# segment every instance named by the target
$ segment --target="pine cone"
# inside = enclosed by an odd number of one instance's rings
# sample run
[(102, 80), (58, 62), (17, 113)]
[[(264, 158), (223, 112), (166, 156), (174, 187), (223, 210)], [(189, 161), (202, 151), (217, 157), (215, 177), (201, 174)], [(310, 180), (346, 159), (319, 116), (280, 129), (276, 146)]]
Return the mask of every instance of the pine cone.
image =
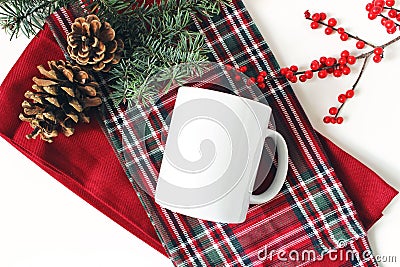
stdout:
[(66, 137), (71, 136), (74, 132), (74, 126), (81, 121), (87, 123), (91, 122), (87, 114), (89, 108), (99, 106), (102, 102), (98, 90), (99, 84), (93, 80), (89, 74), (78, 66), (60, 60), (58, 61), (49, 61), (48, 63), (50, 70), (46, 70), (43, 66), (38, 66), (38, 70), (45, 78), (41, 78), (33, 77), (34, 84), (32, 87), (33, 91), (27, 91), (25, 94), (26, 100), (22, 103), (23, 111), (18, 117), (23, 121), (29, 122), (34, 131), (27, 136), (28, 139), (35, 139), (38, 135), (43, 140), (51, 143), (53, 137), (57, 136), (58, 132), (62, 131)]
[(72, 29), (67, 38), (68, 45), (67, 49), (70, 56), (77, 64), (91, 68), (96, 71), (108, 72), (111, 68), (113, 64), (117, 64), (120, 60), (122, 50), (124, 46), (123, 42), (119, 39), (115, 39), (115, 32), (107, 21), (102, 23), (96, 15), (88, 15), (86, 18), (82, 17), (76, 18), (72, 25)]

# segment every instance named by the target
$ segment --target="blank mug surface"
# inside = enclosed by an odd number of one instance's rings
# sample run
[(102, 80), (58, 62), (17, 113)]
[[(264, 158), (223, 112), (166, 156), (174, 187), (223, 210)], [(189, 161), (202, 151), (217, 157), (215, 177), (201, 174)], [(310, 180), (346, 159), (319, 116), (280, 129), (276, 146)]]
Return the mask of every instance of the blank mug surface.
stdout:
[(247, 212), (256, 174), (260, 160), (264, 139), (271, 113), (270, 108), (263, 104), (236, 96), (204, 89), (188, 87), (183, 87), (179, 89), (172, 117), (157, 185), (155, 198), (157, 203), (166, 208), (179, 213), (206, 220), (222, 222), (239, 222), (244, 220)]

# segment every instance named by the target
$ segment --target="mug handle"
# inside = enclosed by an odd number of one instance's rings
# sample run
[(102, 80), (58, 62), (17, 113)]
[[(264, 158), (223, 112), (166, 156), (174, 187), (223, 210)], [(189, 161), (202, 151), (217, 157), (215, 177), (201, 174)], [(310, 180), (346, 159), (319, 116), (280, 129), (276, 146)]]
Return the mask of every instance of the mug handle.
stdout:
[(285, 141), (281, 134), (275, 131), (268, 129), (267, 131), (266, 138), (271, 137), (275, 142), (277, 147), (278, 157), (278, 165), (276, 173), (273, 181), (269, 187), (266, 191), (259, 195), (250, 195), (250, 204), (262, 204), (272, 199), (278, 194), (282, 187), (286, 179), (287, 172), (288, 168), (288, 149)]

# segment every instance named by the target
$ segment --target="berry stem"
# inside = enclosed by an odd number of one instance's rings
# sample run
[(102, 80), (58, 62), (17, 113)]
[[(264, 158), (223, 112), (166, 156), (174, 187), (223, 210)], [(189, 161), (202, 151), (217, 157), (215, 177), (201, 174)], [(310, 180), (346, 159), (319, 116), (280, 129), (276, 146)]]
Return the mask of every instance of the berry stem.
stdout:
[[(314, 73), (318, 72), (322, 70), (326, 70), (331, 68), (335, 68), (339, 66), (340, 65), (339, 63), (335, 63), (335, 64), (331, 66), (327, 66), (321, 67), (317, 69), (314, 70), (310, 69), (309, 71), (313, 72)], [(306, 71), (300, 71), (292, 73), (297, 76), (298, 75), (305, 74)]]
[(385, 15), (381, 14), (380, 14), (377, 16), (384, 18), (388, 20), (392, 20), (397, 27), (399, 27), (400, 25), (400, 24), (396, 22), (392, 19)]
[(389, 10), (394, 10), (398, 12), (400, 12), (400, 9), (395, 8), (391, 7), (386, 7), (386, 6), (382, 8)]
[[(376, 46), (364, 40), (359, 37), (352, 34), (346, 31), (343, 33), (346, 33), (349, 37), (359, 41), (362, 41), (367, 45), (373, 48), (377, 47)], [(326, 23), (322, 21), (318, 21), (318, 23), (327, 27), (329, 27), (336, 31), (338, 31), (338, 28), (336, 27), (332, 27), (330, 26)], [(305, 18), (312, 21), (314, 21), (310, 18)]]
[[(317, 69), (313, 70), (311, 69), (307, 70), (310, 71), (314, 73), (316, 73), (322, 70), (326, 70), (331, 68), (335, 68), (339, 66), (340, 65), (339, 63), (335, 63), (335, 64), (331, 66), (327, 66), (321, 67)], [(280, 74), (276, 76), (269, 75), (265, 77), (264, 81), (266, 82), (270, 81), (274, 79), (287, 78), (283, 75)], [(306, 73), (306, 71), (296, 71), (298, 72), (293, 72), (293, 75), (296, 76), (301, 75)]]
[[(365, 70), (368, 60), (370, 56), (371, 55), (369, 55), (365, 57), (364, 60), (362, 67), (358, 76), (355, 82), (350, 90), (351, 90), (355, 91), (360, 80)], [(337, 119), (340, 113), (340, 112), (343, 108), (345, 104), (349, 99), (347, 98), (345, 102), (340, 105), (337, 112), (335, 116), (335, 119)]]
[[(378, 47), (385, 48), (399, 41), (400, 41), (400, 35), (395, 38), (380, 46), (372, 45), (371, 46), (375, 48)], [(367, 52), (366, 52), (356, 56), (356, 59), (364, 59), (374, 54), (374, 50), (372, 50)], [(276, 79), (285, 78), (287, 78), (283, 75), (280, 74), (276, 76), (270, 75), (269, 74), (266, 78), (265, 76), (265, 82), (267, 82)], [(332, 67), (336, 67), (338, 66), (338, 62), (334, 65), (329, 67), (327, 66), (322, 67), (315, 70), (311, 70), (313, 73), (318, 72), (321, 70), (328, 69)], [(305, 73), (305, 71), (300, 71), (292, 73), (297, 76), (297, 75), (301, 75)]]
[[(395, 38), (380, 46), (376, 46), (376, 47), (380, 47), (384, 49), (385, 48), (400, 40), (400, 34), (399, 36)], [(364, 58), (368, 57), (374, 53), (374, 50), (371, 50), (371, 51), (361, 54), (355, 57), (358, 59)]]

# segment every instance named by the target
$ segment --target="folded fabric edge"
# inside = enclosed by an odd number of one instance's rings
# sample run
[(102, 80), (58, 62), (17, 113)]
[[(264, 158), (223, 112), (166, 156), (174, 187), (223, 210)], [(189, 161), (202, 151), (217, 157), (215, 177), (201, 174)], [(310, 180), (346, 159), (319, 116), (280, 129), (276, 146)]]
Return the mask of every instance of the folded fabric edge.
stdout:
[[(358, 213), (364, 226), (368, 231), (383, 215), (384, 210), (398, 193), (398, 190), (393, 187), (367, 166), (358, 160), (354, 162), (354, 157), (342, 149), (321, 133), (317, 132), (320, 137), (321, 142), (326, 151), (330, 151), (329, 156), (331, 163), (334, 167), (338, 176), (339, 177), (346, 192), (351, 196), (357, 196), (357, 198), (351, 197)], [(378, 178), (376, 179), (364, 179), (361, 186), (356, 179), (346, 179), (346, 177), (351, 177), (353, 173), (359, 176), (361, 172), (367, 177), (374, 176)], [(379, 179), (379, 190), (371, 190), (371, 188), (376, 188), (378, 179)], [(345, 164), (350, 161), (353, 161), (353, 165)], [(368, 201), (368, 199), (374, 199), (374, 201)], [(378, 191), (379, 195), (376, 194)]]

